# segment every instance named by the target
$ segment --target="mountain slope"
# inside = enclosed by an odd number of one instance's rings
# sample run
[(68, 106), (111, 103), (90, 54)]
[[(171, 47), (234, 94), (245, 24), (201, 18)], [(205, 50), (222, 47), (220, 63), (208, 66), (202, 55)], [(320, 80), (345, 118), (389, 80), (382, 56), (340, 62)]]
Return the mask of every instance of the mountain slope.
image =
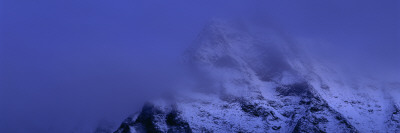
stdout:
[(218, 20), (214, 20), (204, 28), (193, 46), (185, 54), (187, 64), (198, 77), (202, 77), (199, 85), (191, 86), (178, 92), (171, 98), (164, 98), (146, 104), (141, 111), (124, 121), (115, 133), (144, 132), (347, 132), (400, 132), (400, 120), (399, 101), (395, 99), (400, 93), (396, 90), (400, 89), (398, 84), (389, 85), (378, 83), (366, 78), (359, 81), (347, 78), (338, 70), (329, 67), (313, 58), (309, 57), (275, 30), (270, 28), (260, 30), (256, 27), (249, 27), (240, 23), (235, 23)]

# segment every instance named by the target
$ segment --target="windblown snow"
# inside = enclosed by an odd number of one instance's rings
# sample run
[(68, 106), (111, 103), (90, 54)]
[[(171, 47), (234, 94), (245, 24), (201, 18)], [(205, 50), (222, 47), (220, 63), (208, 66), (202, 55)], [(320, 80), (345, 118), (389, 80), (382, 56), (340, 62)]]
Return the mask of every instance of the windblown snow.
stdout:
[(273, 29), (258, 30), (257, 28), (246, 27), (246, 24), (229, 22), (221, 20), (214, 20), (208, 24), (200, 34), (193, 45), (185, 54), (185, 60), (187, 64), (197, 75), (201, 75), (206, 80), (195, 86), (189, 86), (175, 93), (168, 98), (161, 98), (148, 103), (143, 107), (142, 111), (126, 119), (114, 133), (154, 132), (284, 132), (341, 132), (346, 133), (361, 132), (370, 133), (400, 132), (400, 83), (385, 83), (375, 79), (362, 77), (354, 78), (349, 78), (344, 72), (330, 64), (309, 56), (290, 42), (286, 41)]

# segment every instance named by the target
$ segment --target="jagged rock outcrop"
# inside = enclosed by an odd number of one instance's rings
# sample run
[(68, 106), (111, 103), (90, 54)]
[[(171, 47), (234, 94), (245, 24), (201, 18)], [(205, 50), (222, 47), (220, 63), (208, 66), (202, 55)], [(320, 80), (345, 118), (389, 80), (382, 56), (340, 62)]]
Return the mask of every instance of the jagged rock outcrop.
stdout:
[(171, 133), (180, 132), (191, 133), (192, 131), (189, 125), (186, 121), (181, 118), (180, 113), (176, 108), (177, 107), (168, 107), (171, 109), (163, 109), (153, 105), (152, 103), (148, 103), (146, 104), (145, 104), (140, 113), (137, 117), (130, 117), (128, 118), (124, 121), (116, 132), (117, 133), (121, 133), (142, 132), (146, 132), (159, 133), (166, 132)]
[(399, 103), (392, 99), (400, 93), (387, 93), (382, 85), (364, 78), (362, 82), (349, 82), (341, 77), (340, 73), (310, 57), (302, 55), (300, 50), (271, 28), (264, 28), (260, 34), (258, 27), (247, 27), (242, 24), (235, 24), (224, 21), (212, 21), (200, 34), (194, 45), (185, 54), (185, 61), (195, 73), (203, 77), (205, 82), (201, 82), (199, 86), (189, 86), (174, 95), (174, 101), (160, 100), (146, 104), (138, 115), (127, 118), (115, 133), (146, 132), (283, 132), (288, 133), (293, 132), (297, 133), (314, 132), (327, 133), (334, 132), (350, 133), (361, 132), (400, 132), (400, 112), (398, 107)]

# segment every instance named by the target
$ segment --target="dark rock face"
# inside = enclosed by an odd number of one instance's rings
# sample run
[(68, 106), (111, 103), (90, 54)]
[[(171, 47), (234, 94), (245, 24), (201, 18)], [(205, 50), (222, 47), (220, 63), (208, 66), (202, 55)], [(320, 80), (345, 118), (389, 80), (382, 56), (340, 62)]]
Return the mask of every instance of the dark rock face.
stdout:
[(293, 101), (286, 101), (286, 106), (294, 106), (297, 110), (285, 112), (284, 116), (292, 118), (292, 122), (295, 123), (293, 131), (295, 133), (307, 133), (311, 132), (320, 133), (326, 133), (328, 128), (334, 126), (337, 128), (337, 132), (353, 133), (358, 132), (342, 115), (330, 107), (325, 100), (322, 100), (318, 95), (314, 93), (313, 89), (306, 81), (301, 83), (297, 83), (276, 88), (276, 91), (283, 97), (299, 97), (300, 99), (297, 105), (293, 104)]
[(262, 107), (257, 105), (258, 104), (254, 104), (247, 102), (241, 102), (241, 107), (242, 111), (243, 111), (247, 113), (256, 117), (258, 117), (267, 118), (270, 114), (268, 110)]
[[(265, 131), (278, 131), (283, 132), (306, 133), (312, 132), (319, 133), (325, 133), (332, 130), (328, 128), (335, 128), (335, 131), (346, 133), (354, 133), (358, 132), (347, 120), (347, 119), (328, 105), (326, 101), (322, 100), (317, 94), (313, 93), (313, 88), (307, 83), (298, 83), (290, 85), (285, 85), (284, 88), (275, 88), (283, 100), (282, 101), (284, 105), (277, 105), (272, 108), (267, 108), (255, 102), (242, 97), (229, 96), (219, 97), (232, 104), (239, 104), (241, 111), (250, 116), (256, 118), (261, 118), (265, 125)], [(166, 111), (152, 104), (146, 104), (139, 115), (136, 119), (128, 118), (122, 123), (120, 127), (115, 133), (129, 133), (132, 131), (141, 132), (164, 133), (164, 132), (173, 133), (177, 132), (182, 133), (191, 133), (192, 131), (190, 124), (194, 122), (188, 122), (180, 116), (180, 111), (189, 111), (187, 110), (177, 110), (175, 106), (170, 106), (171, 109)], [(215, 119), (225, 119), (229, 120), (229, 118), (218, 118), (209, 114), (203, 117), (209, 117)], [(207, 129), (205, 124), (201, 132), (214, 132), (211, 130)], [(398, 112), (394, 112), (393, 116), (395, 120)], [(282, 125), (286, 125), (287, 123), (286, 129), (282, 129)], [(218, 123), (220, 122), (215, 121), (216, 125), (223, 126)], [(270, 105), (277, 103), (269, 101)], [(273, 108), (277, 110), (281, 110), (281, 112), (274, 111)], [(299, 99), (297, 100), (286, 100), (288, 99)], [(226, 107), (228, 110), (229, 106)]]
[(146, 104), (143, 108), (141, 113), (133, 124), (139, 131), (150, 132), (158, 133), (161, 132), (161, 128), (160, 130), (155, 123), (157, 118), (156, 117), (156, 116), (161, 115), (163, 115), (163, 112), (157, 108), (156, 108), (151, 104)]
[(190, 133), (192, 132), (190, 127), (189, 124), (180, 118), (179, 117), (179, 112), (175, 110), (173, 110), (167, 115), (167, 119), (166, 122), (169, 128), (168, 131), (168, 133), (178, 133), (176, 132), (183, 133)]
[[(336, 126), (337, 128), (337, 132), (350, 133), (354, 133), (358, 132), (353, 126), (349, 124), (347, 120), (343, 119), (344, 118), (339, 115), (341, 114), (336, 114), (329, 111), (327, 112), (332, 114), (330, 115), (336, 115), (337, 118), (341, 118), (331, 121), (329, 121), (325, 116), (316, 114), (307, 114), (307, 115), (300, 118), (297, 122), (295, 127), (293, 131), (295, 133), (308, 133), (312, 132), (317, 133), (325, 133), (328, 131), (325, 129), (329, 127), (327, 126)], [(328, 123), (336, 123), (336, 125), (331, 125)]]
[(399, 110), (398, 106), (394, 106), (393, 108), (394, 110), (389, 119), (387, 122), (388, 124), (388, 128), (392, 130), (389, 131), (396, 132), (400, 132), (400, 108)]
[(113, 133), (130, 133), (131, 131), (130, 126), (132, 123), (132, 118), (128, 117), (129, 118), (125, 119), (118, 129), (118, 130)]
[[(179, 113), (174, 107), (171, 111), (167, 112), (166, 112), (160, 109), (149, 103), (148, 103), (143, 106), (141, 113), (140, 113), (138, 117), (134, 120), (131, 118), (127, 118), (121, 125), (118, 130), (113, 133), (129, 133), (133, 130), (136, 132), (158, 133), (168, 132), (169, 133), (182, 132), (186, 133), (190, 133), (192, 132), (190, 127), (188, 123), (183, 120), (179, 117)], [(166, 129), (162, 127), (161, 127), (165, 122), (168, 127)]]
[[(264, 120), (266, 121), (269, 120), (275, 120), (279, 119), (272, 110), (269, 110), (263, 107), (256, 104), (257, 103), (252, 103), (247, 101), (243, 101), (239, 103), (241, 103), (241, 107), (242, 111), (243, 111), (255, 117), (260, 117)], [(277, 126), (275, 130), (278, 130)]]

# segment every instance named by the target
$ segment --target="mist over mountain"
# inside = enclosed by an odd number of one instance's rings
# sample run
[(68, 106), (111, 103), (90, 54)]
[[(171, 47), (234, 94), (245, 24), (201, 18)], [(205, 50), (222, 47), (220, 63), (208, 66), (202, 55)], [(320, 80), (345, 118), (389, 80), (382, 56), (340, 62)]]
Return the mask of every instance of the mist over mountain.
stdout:
[[(375, 76), (353, 75), (344, 68), (332, 64), (327, 60), (322, 61), (306, 53), (306, 49), (301, 45), (297, 45), (290, 41), (277, 30), (248, 23), (222, 20), (216, 19), (207, 24), (194, 43), (185, 54), (185, 60), (188, 65), (198, 78), (198, 83), (191, 86), (182, 86), (167, 97), (162, 97), (145, 104), (141, 111), (135, 113), (124, 121), (115, 133), (144, 132), (400, 132), (399, 101), (397, 97), (400, 93), (399, 89), (400, 85), (399, 81), (376, 80)], [(263, 32), (258, 32), (261, 28)]]
[(0, 4), (0, 132), (66, 133), (147, 131), (174, 132), (328, 132), (336, 131), (349, 132), (398, 132), (398, 118), (397, 113), (399, 100), (400, 60), (400, 3), (395, 0), (377, 1), (373, 0), (355, 1), (340, 0), (334, 1), (251, 1), (233, 0), (228, 2), (224, 0), (203, 1), (159, 0), (122, 0), (118, 1), (98, 0), (74, 0), (64, 1), (42, 0), (2, 0)]

